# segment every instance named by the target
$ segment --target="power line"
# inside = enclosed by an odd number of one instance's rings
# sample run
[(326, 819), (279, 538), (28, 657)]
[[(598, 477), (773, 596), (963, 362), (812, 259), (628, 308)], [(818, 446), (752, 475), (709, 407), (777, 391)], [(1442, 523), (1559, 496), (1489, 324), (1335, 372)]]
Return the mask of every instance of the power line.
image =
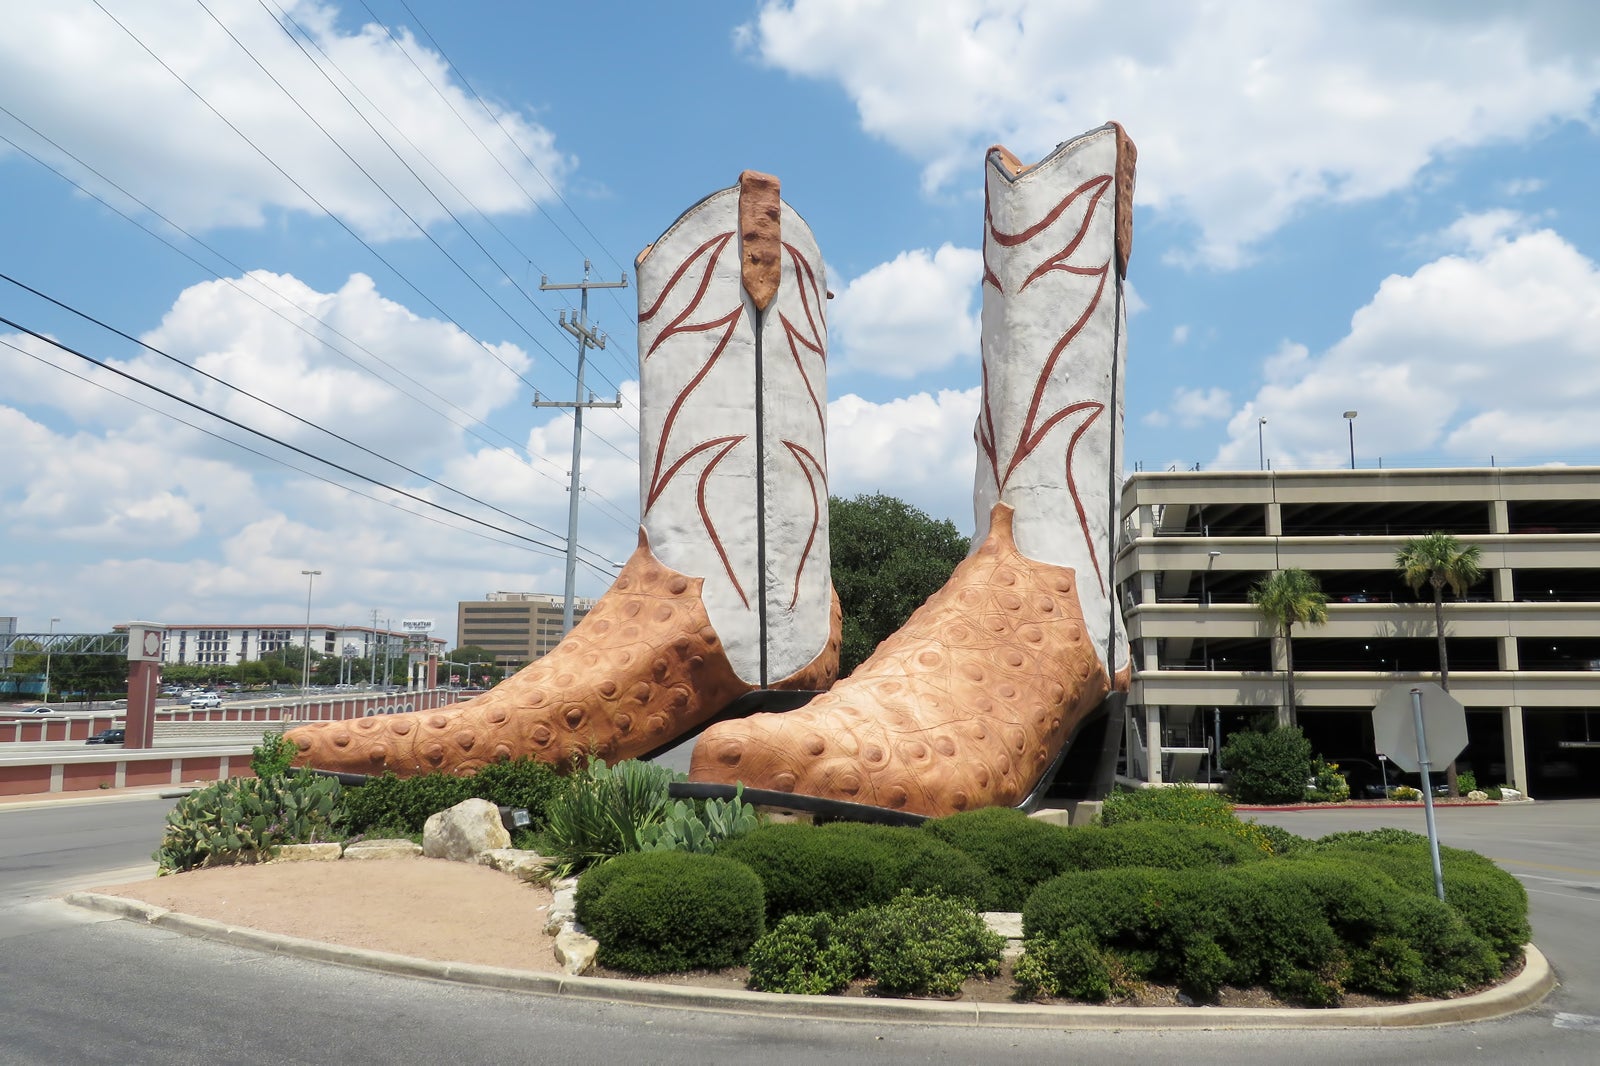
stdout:
[(325, 434), (359, 451), (482, 507), (528, 526), (548, 536), (559, 537), (558, 533), (436, 479), (397, 460), (382, 454), (332, 430), (317, 424), (268, 400), (187, 362), (71, 305), (67, 304), (0, 271), (0, 279), (29, 293), (68, 313), (93, 324), (156, 355), (205, 378), (235, 393), (246, 397), (309, 428)]
[(325, 458), (224, 415), (209, 410), (199, 404), (137, 377), (4, 316), (0, 316), (0, 323), (90, 363), (100, 368), (252, 435), (270, 441), (280, 447), (372, 485), (393, 492), (421, 504), (552, 551), (564, 551), (564, 549), (468, 515), (404, 489), (384, 483), (370, 476)]
[[(274, 456), (200, 426), (168, 411), (163, 411), (132, 396), (115, 391), (108, 386), (41, 357), (0, 337), (1, 344), (49, 368), (65, 374), (114, 396), (255, 456), (370, 501), (389, 507), (410, 516), (434, 523), (452, 531), (480, 538), (502, 547), (514, 547), (548, 558), (564, 558), (532, 543), (507, 542), (476, 530), (450, 524), (438, 518), (403, 507), (393, 500), (385, 500)], [(608, 577), (612, 575), (582, 560), (599, 574)]]

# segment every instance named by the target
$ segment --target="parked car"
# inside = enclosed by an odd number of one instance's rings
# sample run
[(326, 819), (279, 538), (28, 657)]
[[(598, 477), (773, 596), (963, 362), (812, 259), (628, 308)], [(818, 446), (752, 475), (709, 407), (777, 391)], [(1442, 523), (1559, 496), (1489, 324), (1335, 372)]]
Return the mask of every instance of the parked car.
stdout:
[(189, 703), (190, 707), (196, 709), (213, 709), (220, 708), (223, 702), (220, 696), (213, 694), (203, 694), (192, 697)]
[(21, 705), (11, 709), (15, 713), (27, 714), (31, 713), (51, 713), (54, 709), (48, 705)]
[(85, 744), (123, 744), (125, 740), (125, 728), (109, 728), (100, 731), (87, 739)]

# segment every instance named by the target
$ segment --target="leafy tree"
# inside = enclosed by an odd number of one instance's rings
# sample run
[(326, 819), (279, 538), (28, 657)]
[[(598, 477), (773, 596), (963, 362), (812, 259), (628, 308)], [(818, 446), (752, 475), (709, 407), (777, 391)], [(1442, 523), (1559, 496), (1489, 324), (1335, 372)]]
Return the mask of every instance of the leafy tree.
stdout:
[[(1431, 587), (1434, 603), (1441, 687), (1448, 691), (1448, 661), (1443, 613), (1443, 590), (1447, 586), (1458, 599), (1483, 577), (1480, 548), (1475, 545), (1464, 547), (1455, 536), (1443, 532), (1407, 539), (1395, 556), (1395, 567), (1412, 591), (1420, 594), (1425, 585)], [(1455, 796), (1459, 791), (1454, 760), (1446, 767), (1450, 795)]]
[(966, 557), (970, 543), (949, 520), (935, 520), (899, 499), (879, 494), (858, 496), (848, 500), (833, 497), (829, 500), (832, 577), (843, 611), (841, 677), (849, 673), (872, 653), (880, 642), (902, 626), (914, 610), (946, 582), (957, 564)]
[(1290, 726), (1296, 721), (1296, 699), (1292, 644), (1292, 629), (1295, 624), (1321, 625), (1327, 622), (1327, 596), (1321, 592), (1319, 583), (1313, 575), (1300, 568), (1288, 568), (1273, 572), (1250, 589), (1248, 598), (1268, 623), (1283, 636), (1286, 656), (1285, 688), (1286, 694), (1285, 706), (1278, 711), (1278, 726)]

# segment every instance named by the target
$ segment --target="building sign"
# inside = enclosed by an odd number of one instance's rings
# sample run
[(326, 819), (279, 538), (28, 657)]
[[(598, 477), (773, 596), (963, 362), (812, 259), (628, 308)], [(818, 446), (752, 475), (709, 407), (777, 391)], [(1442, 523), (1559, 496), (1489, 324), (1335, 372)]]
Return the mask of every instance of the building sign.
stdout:
[(431, 633), (434, 627), (434, 619), (404, 619), (401, 623), (402, 630), (409, 634), (424, 634)]

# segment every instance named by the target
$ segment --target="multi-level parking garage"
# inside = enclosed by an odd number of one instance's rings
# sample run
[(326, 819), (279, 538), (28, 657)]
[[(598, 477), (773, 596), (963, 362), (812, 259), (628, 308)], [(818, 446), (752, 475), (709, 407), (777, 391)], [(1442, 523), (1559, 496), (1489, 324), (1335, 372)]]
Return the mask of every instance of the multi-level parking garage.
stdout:
[(1375, 758), (1369, 709), (1391, 685), (1435, 678), (1439, 667), (1432, 596), (1420, 600), (1398, 577), (1394, 556), (1409, 537), (1443, 531), (1480, 548), (1484, 579), (1459, 600), (1446, 593), (1445, 617), (1451, 691), (1468, 709), (1469, 744), (1459, 762), (1485, 784), (1507, 783), (1534, 796), (1600, 795), (1600, 468), (1485, 469), (1135, 473), (1122, 492), (1123, 540), (1116, 571), (1137, 667), (1129, 717), (1126, 773), (1145, 781), (1207, 777), (1212, 743), (1283, 703), (1285, 648), (1247, 599), (1250, 587), (1277, 568), (1298, 567), (1315, 574), (1330, 600), (1327, 625), (1295, 628), (1297, 720), (1320, 753), (1335, 759)]

